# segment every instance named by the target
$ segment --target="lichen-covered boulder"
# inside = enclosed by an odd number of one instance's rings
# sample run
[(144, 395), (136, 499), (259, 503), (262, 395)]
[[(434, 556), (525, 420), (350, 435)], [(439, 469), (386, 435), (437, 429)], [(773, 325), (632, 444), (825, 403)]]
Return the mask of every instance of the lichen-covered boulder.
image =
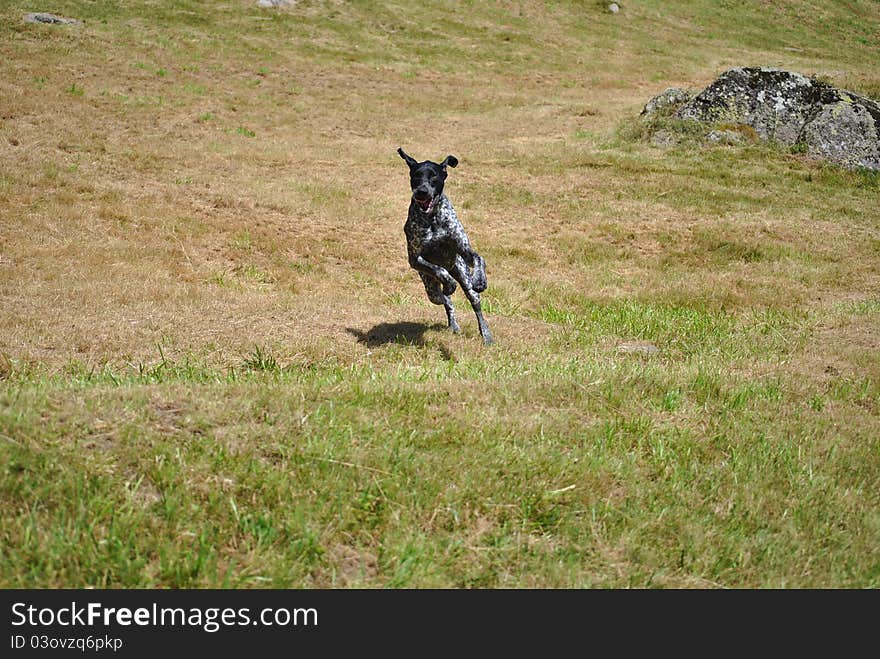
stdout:
[(654, 113), (679, 106), (691, 100), (692, 94), (682, 88), (670, 87), (647, 102), (640, 115), (650, 115)]
[(808, 154), (812, 156), (829, 160), (849, 168), (862, 167), (880, 171), (880, 108), (868, 99), (853, 95), (841, 94), (841, 101), (825, 104), (815, 117), (804, 126), (799, 140), (806, 145)]
[(713, 123), (744, 123), (752, 126), (762, 139), (770, 139), (790, 145), (795, 143), (803, 126), (812, 115), (817, 93), (821, 93), (812, 80), (802, 75), (776, 69), (756, 68), (737, 68), (725, 72), (708, 87), (677, 111), (676, 118)]
[(803, 144), (810, 155), (826, 159), (846, 167), (880, 169), (880, 106), (872, 100), (812, 78), (780, 69), (755, 67), (731, 69), (723, 74), (697, 96), (680, 106), (675, 113), (675, 118), (717, 124), (744, 124), (752, 127), (760, 138), (788, 145)]

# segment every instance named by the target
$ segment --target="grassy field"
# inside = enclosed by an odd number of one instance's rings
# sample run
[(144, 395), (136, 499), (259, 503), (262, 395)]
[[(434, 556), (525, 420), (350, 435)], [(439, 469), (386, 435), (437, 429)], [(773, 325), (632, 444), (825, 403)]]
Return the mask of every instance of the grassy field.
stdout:
[[(880, 98), (880, 2), (626, 1), (616, 16), (601, 2), (299, 2), (288, 10), (261, 10), (251, 1), (54, 1), (51, 11), (85, 21), (68, 27), (24, 24), (31, 3), (13, 0), (0, 11), (0, 587), (880, 587), (880, 175), (826, 167), (798, 153), (762, 144), (651, 146), (638, 115), (644, 102), (670, 85), (700, 89), (731, 65), (780, 66)], [(446, 188), (489, 271), (484, 307), (497, 344), (484, 347), (462, 294), (455, 295), (464, 334), (451, 336), (406, 261), (402, 228), (409, 199), (408, 178), (398, 145), (421, 160), (458, 156)]]

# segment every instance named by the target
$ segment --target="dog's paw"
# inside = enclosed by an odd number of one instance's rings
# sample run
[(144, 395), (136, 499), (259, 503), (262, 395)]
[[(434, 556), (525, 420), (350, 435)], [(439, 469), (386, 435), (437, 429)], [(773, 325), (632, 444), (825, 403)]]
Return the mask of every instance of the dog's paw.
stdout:
[(487, 280), (484, 272), (477, 271), (473, 273), (471, 280), (471, 288), (476, 292), (480, 293), (486, 290), (487, 286)]

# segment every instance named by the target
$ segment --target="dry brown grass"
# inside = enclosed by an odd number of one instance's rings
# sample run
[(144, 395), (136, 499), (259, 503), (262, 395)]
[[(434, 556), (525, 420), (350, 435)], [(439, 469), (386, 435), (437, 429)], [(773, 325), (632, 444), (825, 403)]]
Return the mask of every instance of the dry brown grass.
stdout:
[[(406, 204), (405, 178), (392, 152), (398, 143), (427, 158), (454, 151), (464, 160), (449, 188), (477, 245), (498, 255), (490, 263), (493, 282), (507, 282), (514, 298), (519, 281), (570, 282), (587, 295), (613, 297), (641, 290), (662, 248), (652, 227), (687, 223), (688, 217), (652, 202), (633, 203), (615, 192), (617, 174), (605, 168), (532, 174), (529, 162), (561, 150), (574, 155), (584, 147), (570, 141), (575, 130), (604, 135), (657, 88), (644, 82), (638, 46), (621, 39), (614, 58), (624, 63), (609, 71), (586, 50), (570, 73), (558, 68), (508, 71), (493, 61), (473, 62), (468, 73), (436, 72), (424, 67), (405, 79), (411, 64), (329, 66), (291, 52), (275, 52), (268, 66), (203, 54), (192, 62), (186, 36), (163, 48), (151, 46), (163, 34), (139, 18), (133, 31), (117, 42), (111, 27), (95, 24), (65, 32), (40, 26), (18, 29), (6, 47), (2, 157), (7, 178), (3, 191), (7, 217), (3, 232), (3, 353), (55, 366), (76, 358), (87, 363), (153, 358), (156, 343), (165, 342), (184, 352), (233, 354), (256, 342), (288, 347), (323, 337), (326, 351), (350, 351), (351, 338), (343, 330), (357, 319), (362, 327), (388, 318), (378, 307), (400, 290), (421, 301), (419, 287), (403, 261), (400, 226)], [(574, 234), (597, 249), (624, 249), (629, 257), (613, 271), (631, 275), (595, 284), (595, 273), (549, 258)], [(558, 201), (574, 194), (585, 206), (576, 219), (559, 216)], [(609, 222), (626, 225), (626, 237), (597, 235), (594, 226)], [(523, 249), (522, 237), (528, 236), (527, 258), (505, 259), (505, 250)], [(523, 189), (541, 200), (524, 209), (515, 203)], [(272, 37), (240, 36), (241, 43), (264, 48)], [(551, 38), (549, 26), (529, 47), (538, 48)], [(251, 139), (235, 132), (240, 126), (257, 134)], [(426, 308), (417, 318), (434, 319), (435, 310)], [(698, 75), (707, 76), (718, 66), (709, 64)]]

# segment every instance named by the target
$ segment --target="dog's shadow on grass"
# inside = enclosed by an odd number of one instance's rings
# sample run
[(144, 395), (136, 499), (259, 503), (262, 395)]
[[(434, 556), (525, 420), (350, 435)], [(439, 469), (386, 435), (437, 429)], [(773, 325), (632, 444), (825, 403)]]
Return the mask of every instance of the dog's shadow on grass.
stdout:
[[(407, 345), (422, 347), (428, 346), (424, 333), (429, 330), (441, 330), (446, 329), (444, 325), (436, 323), (432, 324), (404, 321), (393, 323), (380, 323), (365, 332), (355, 328), (346, 328), (347, 332), (355, 337), (357, 342), (369, 348), (375, 348), (390, 344)], [(453, 359), (453, 355), (446, 346), (439, 342), (434, 341), (430, 343), (437, 347), (444, 359), (449, 360)]]

